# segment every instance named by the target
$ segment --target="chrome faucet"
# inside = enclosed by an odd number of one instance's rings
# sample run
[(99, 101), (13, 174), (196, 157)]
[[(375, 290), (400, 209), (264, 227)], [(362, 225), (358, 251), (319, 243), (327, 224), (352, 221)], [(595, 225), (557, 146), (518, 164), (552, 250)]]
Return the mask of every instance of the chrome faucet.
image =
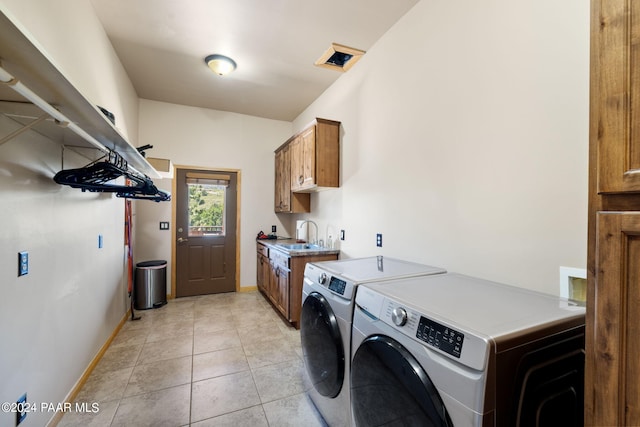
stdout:
[(315, 226), (315, 234), (314, 236), (316, 240), (309, 242), (313, 244), (314, 244), (317, 242), (318, 234), (318, 227), (316, 223), (314, 221), (310, 220), (304, 220), (304, 221), (300, 223), (300, 225), (297, 230), (300, 230), (306, 223), (310, 223)]

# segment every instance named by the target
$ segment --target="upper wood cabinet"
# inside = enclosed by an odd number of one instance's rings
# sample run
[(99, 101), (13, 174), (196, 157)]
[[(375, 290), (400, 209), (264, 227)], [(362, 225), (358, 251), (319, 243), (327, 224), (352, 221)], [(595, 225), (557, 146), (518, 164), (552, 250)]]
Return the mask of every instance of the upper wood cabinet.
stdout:
[(301, 132), (293, 136), (275, 151), (275, 193), (274, 208), (276, 213), (297, 213), (310, 212), (310, 193), (322, 188), (333, 187), (339, 187), (340, 149), (340, 122), (318, 118)]
[(640, 347), (640, 209), (640, 2), (624, 0), (591, 0), (591, 52), (589, 190), (587, 279), (588, 283), (585, 364), (585, 426), (640, 426), (640, 360), (638, 356)]
[(640, 2), (620, 0), (593, 1), (592, 14), (592, 59), (591, 76), (592, 106), (592, 117), (591, 130), (598, 154), (596, 166), (598, 170), (597, 191), (601, 193), (640, 192), (640, 95), (640, 68), (638, 64), (640, 57)]
[(291, 186), (291, 152), (289, 144), (285, 144), (278, 149), (275, 153), (275, 192), (274, 209), (276, 213), (295, 213), (310, 212), (310, 195), (302, 193), (292, 193)]
[(339, 187), (340, 141), (340, 122), (317, 118), (311, 125), (291, 139), (289, 143), (291, 150), (291, 191), (296, 192), (312, 192), (324, 187)]

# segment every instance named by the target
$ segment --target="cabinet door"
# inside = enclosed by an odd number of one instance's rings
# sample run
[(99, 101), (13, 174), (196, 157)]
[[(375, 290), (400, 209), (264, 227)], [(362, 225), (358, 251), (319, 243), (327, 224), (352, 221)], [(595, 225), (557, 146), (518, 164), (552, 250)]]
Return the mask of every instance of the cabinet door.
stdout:
[(289, 283), (290, 271), (280, 266), (277, 277), (278, 277), (277, 302), (276, 304), (278, 308), (285, 317), (285, 318), (289, 319)]
[(290, 144), (290, 156), (291, 166), (290, 183), (292, 191), (296, 191), (302, 188), (304, 181), (304, 148), (303, 139), (299, 136), (298, 136), (292, 140)]
[(640, 425), (640, 228), (640, 212), (599, 212), (596, 217), (595, 287), (591, 307), (587, 314), (585, 413), (585, 425)]
[(269, 260), (266, 256), (258, 254), (257, 263), (257, 286), (259, 290), (268, 295), (268, 291), (269, 283), (270, 271)]
[(316, 142), (315, 135), (316, 126), (314, 125), (305, 130), (294, 139), (291, 144), (291, 187), (293, 191), (303, 190), (314, 186), (316, 182), (315, 177), (316, 166), (315, 157)]
[(269, 260), (269, 277), (267, 290), (267, 294), (271, 302), (276, 306), (276, 299), (275, 295), (277, 294), (276, 290), (278, 285), (276, 271), (277, 273), (277, 267), (273, 260)]
[(290, 145), (287, 145), (275, 153), (275, 202), (274, 209), (276, 213), (295, 213), (310, 212), (310, 195), (302, 193), (292, 193), (291, 182), (291, 156), (292, 150)]
[(264, 259), (262, 255), (258, 254), (257, 256), (256, 279), (257, 288), (261, 291), (263, 292), (265, 291), (264, 282), (264, 272), (263, 274), (264, 268)]
[(302, 148), (302, 179), (299, 178), (300, 186), (302, 188), (308, 188), (314, 186), (316, 183), (316, 140), (315, 136), (316, 132), (316, 126), (312, 126), (304, 131), (300, 136)]
[(290, 155), (290, 151), (289, 147), (285, 147), (275, 154), (275, 212), (291, 212), (291, 188)]
[(640, 65), (640, 2), (624, 0), (592, 0), (592, 43), (591, 110), (592, 114), (590, 119), (592, 144), (597, 148), (597, 192), (602, 193), (640, 192)]

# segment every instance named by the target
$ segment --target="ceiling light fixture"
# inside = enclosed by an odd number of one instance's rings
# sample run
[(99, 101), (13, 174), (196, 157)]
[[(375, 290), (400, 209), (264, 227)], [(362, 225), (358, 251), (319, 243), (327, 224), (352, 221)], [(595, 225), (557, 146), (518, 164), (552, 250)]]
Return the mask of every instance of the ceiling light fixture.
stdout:
[(223, 55), (215, 54), (207, 56), (204, 60), (205, 62), (212, 71), (217, 74), (222, 76), (228, 74), (236, 69), (237, 65), (235, 61), (228, 57)]

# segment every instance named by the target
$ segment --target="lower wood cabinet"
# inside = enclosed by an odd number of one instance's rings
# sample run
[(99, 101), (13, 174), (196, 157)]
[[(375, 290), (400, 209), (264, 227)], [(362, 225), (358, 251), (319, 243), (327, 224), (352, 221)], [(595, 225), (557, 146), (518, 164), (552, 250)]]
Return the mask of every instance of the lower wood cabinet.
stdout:
[(268, 256), (269, 250), (266, 246), (258, 244), (257, 247), (257, 286), (260, 291), (264, 293), (268, 292), (270, 272), (269, 258)]
[(304, 270), (307, 263), (334, 260), (338, 259), (338, 254), (299, 256), (292, 256), (285, 252), (268, 247), (258, 241), (257, 246), (257, 287), (268, 299), (277, 311), (289, 322), (295, 327), (299, 329), (302, 294), (302, 286), (304, 278)]
[(588, 312), (586, 358), (586, 376), (585, 403), (587, 419), (586, 425), (600, 426), (604, 425), (631, 426), (640, 426), (640, 262), (640, 212), (597, 212), (596, 217), (595, 286), (590, 291), (590, 298), (597, 301)]

